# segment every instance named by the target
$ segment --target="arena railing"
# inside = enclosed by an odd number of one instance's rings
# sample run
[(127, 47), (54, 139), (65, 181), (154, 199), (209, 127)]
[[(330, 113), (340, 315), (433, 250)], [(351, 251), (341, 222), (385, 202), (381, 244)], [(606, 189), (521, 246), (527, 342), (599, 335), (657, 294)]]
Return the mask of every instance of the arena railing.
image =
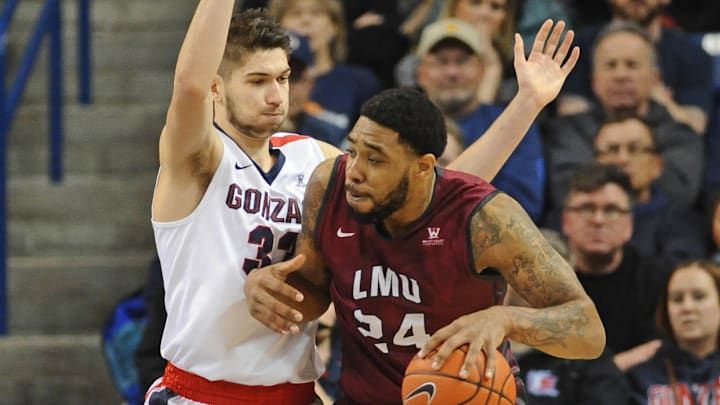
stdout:
[[(15, 77), (8, 83), (8, 32), (19, 0), (6, 0), (0, 11), (0, 252), (0, 336), (8, 333), (7, 237), (7, 158), (8, 134), (27, 83), (39, 54), (44, 38), (48, 40), (49, 71), (48, 76), (49, 159), (48, 166), (49, 176), (54, 183), (60, 183), (63, 178), (63, 96), (62, 9), (60, 0), (44, 0), (41, 9), (16, 70)], [(78, 64), (79, 102), (85, 104), (91, 103), (91, 85), (90, 0), (78, 0)]]

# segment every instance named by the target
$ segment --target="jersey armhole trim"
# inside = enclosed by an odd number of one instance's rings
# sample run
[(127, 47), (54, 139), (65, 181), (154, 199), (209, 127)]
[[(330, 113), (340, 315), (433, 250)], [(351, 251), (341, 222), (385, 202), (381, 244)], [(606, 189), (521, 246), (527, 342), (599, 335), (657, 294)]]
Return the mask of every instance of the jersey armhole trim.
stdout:
[[(212, 186), (217, 180), (219, 172), (224, 169), (223, 164), (225, 160), (227, 151), (227, 145), (223, 142), (222, 137), (216, 130), (215, 133), (220, 140), (223, 149), (220, 160), (202, 197), (195, 208), (186, 217), (172, 221), (156, 221), (151, 208), (151, 225), (161, 228), (172, 228), (181, 226), (191, 221), (196, 216), (203, 206), (209, 204), (207, 201), (210, 197), (208, 197), (208, 192)], [(158, 180), (159, 178), (159, 171), (158, 173)]]
[(328, 182), (322, 201), (320, 208), (317, 213), (318, 217), (313, 237), (314, 242), (318, 247), (320, 244), (320, 230), (324, 224), (326, 216), (324, 214), (331, 196), (335, 191), (338, 175), (338, 167), (340, 164), (341, 160), (344, 155), (340, 155), (335, 158), (332, 169), (332, 173)]
[(469, 264), (469, 268), (473, 270), (473, 276), (478, 276), (481, 274), (475, 266), (474, 253), (472, 238), (472, 223), (473, 219), (478, 212), (493, 198), (497, 195), (501, 193), (499, 190), (494, 190), (482, 199), (476, 206), (471, 213), (468, 219), (466, 226), (466, 239), (468, 256)]

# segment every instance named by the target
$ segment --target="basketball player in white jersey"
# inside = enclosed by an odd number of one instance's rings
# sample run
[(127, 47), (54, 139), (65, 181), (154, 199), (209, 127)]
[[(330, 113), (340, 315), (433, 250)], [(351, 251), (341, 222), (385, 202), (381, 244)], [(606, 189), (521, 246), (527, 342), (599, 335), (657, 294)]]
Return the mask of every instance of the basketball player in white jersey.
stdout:
[[(284, 335), (263, 326), (249, 315), (243, 288), (249, 271), (291, 257), (301, 220), (301, 206), (305, 185), (317, 163), (341, 153), (335, 148), (304, 136), (274, 133), (286, 117), (288, 105), (288, 38), (272, 19), (254, 9), (232, 17), (234, 0), (200, 0), (178, 56), (171, 102), (160, 139), (160, 165), (152, 205), (152, 221), (165, 284), (165, 303), (168, 314), (160, 350), (169, 363), (165, 373), (147, 392), (146, 404), (231, 404), (276, 403), (304, 405), (317, 402), (313, 386), (322, 369), (314, 344), (316, 322), (307, 323)], [(520, 141), (539, 111), (510, 106), (482, 138), (451, 166), (491, 180)], [(548, 67), (537, 65), (535, 74)]]

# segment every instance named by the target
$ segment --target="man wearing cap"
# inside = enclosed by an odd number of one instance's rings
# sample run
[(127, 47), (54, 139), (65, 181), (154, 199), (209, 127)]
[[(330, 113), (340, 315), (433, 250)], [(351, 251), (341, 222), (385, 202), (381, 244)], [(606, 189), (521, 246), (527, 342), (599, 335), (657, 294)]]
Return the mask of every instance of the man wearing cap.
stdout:
[[(482, 136), (503, 110), (502, 106), (491, 104), (483, 104), (477, 99), (478, 89), (484, 75), (484, 61), (491, 46), (490, 41), (472, 26), (461, 20), (446, 17), (430, 25), (423, 30), (417, 50), (419, 61), (416, 74), (419, 86), (446, 116), (456, 121), (462, 131), (464, 144), (469, 145)], [(515, 198), (537, 223), (543, 212), (545, 180), (545, 166), (539, 132), (534, 124), (493, 181), (493, 185)]]

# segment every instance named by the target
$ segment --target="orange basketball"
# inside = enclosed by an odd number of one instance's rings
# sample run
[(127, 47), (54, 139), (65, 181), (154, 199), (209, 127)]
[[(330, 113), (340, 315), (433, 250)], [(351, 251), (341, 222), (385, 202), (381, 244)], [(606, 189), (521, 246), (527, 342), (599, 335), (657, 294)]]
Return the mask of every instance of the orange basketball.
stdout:
[(516, 398), (516, 389), (515, 380), (508, 363), (500, 352), (496, 352), (496, 368), (492, 380), (484, 380), (483, 376), (486, 357), (483, 351), (465, 379), (459, 378), (459, 371), (464, 361), (469, 346), (465, 345), (453, 351), (439, 370), (433, 370), (431, 366), (436, 351), (422, 359), (414, 357), (407, 367), (402, 385), (403, 405), (425, 405), (431, 403), (435, 405), (477, 404), (490, 405), (514, 405)]

